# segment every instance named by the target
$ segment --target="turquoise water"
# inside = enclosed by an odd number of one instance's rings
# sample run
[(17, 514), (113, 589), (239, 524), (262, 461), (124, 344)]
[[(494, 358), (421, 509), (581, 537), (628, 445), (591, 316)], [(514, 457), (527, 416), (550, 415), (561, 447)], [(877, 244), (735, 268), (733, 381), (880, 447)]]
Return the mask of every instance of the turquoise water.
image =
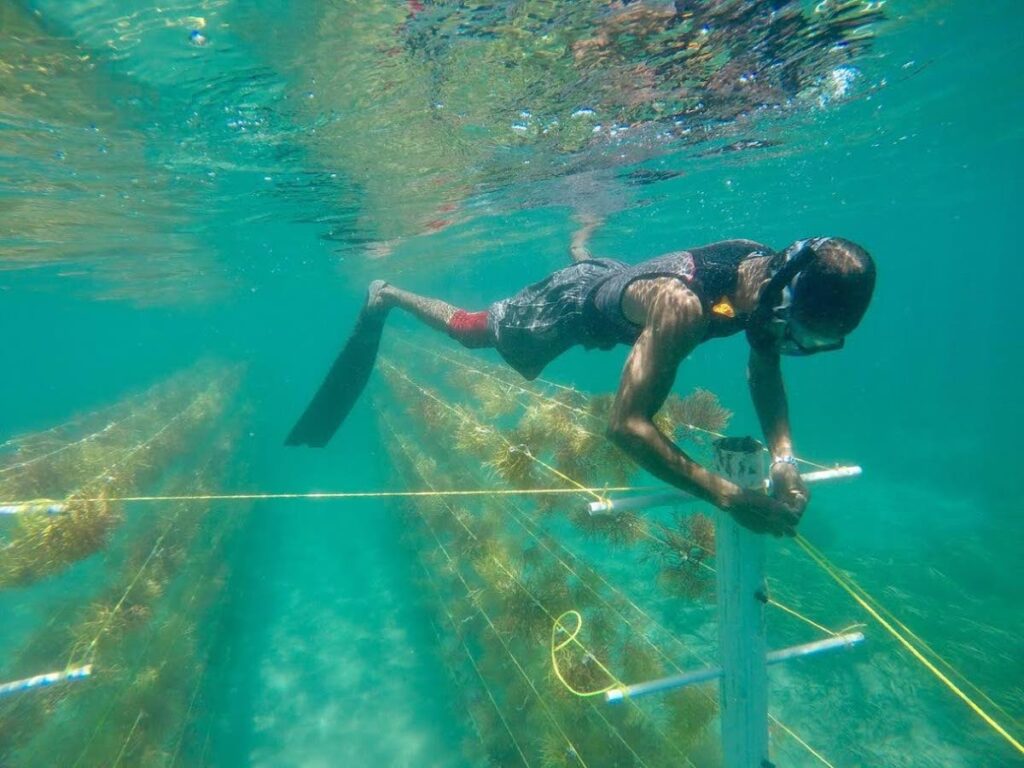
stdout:
[[(778, 90), (767, 60), (753, 55), (750, 72), (766, 91), (719, 92), (705, 85), (757, 37), (737, 10), (752, 3), (688, 3), (707, 24), (713, 54), (693, 82), (673, 80), (665, 4), (419, 3), (164, 2), (65, 0), (0, 3), (0, 306), (3, 310), (5, 375), (0, 378), (0, 443), (122, 403), (200, 362), (238, 378), (228, 405), (190, 431), (136, 494), (398, 490), (424, 487), (395, 452), (400, 436), (438, 460), (438, 485), (480, 488), (485, 476), (464, 473), (450, 430), (424, 430), (382, 373), (326, 450), (284, 449), (282, 442), (351, 325), (373, 277), (477, 309), (568, 263), (568, 244), (582, 216), (599, 217), (592, 252), (634, 262), (673, 249), (739, 236), (781, 246), (806, 235), (837, 234), (864, 244), (879, 264), (878, 289), (867, 317), (841, 353), (785, 363), (795, 443), (800, 455), (824, 463), (860, 463), (864, 477), (815, 490), (801, 532), (982, 693), (964, 689), (1016, 739), (1024, 739), (1024, 629), (1017, 451), (1022, 414), (1015, 286), (1024, 278), (1013, 235), (1022, 175), (1021, 9), (1014, 2), (890, 2), (853, 59), (795, 39), (778, 56), (811, 51), (800, 88)], [(553, 683), (543, 638), (514, 637), (541, 695), (523, 692), (478, 615), (454, 633), (444, 614), (458, 599), (420, 509), (385, 499), (208, 504), (176, 570), (146, 609), (128, 578), (180, 518), (171, 503), (126, 504), (103, 545), (44, 577), (0, 589), (2, 682), (63, 668), (69, 660), (92, 658), (68, 641), (110, 583), (143, 617), (119, 633), (101, 622), (93, 679), (0, 700), (0, 765), (401, 765), (674, 765), (657, 750), (589, 747), (599, 715)], [(855, 651), (778, 667), (771, 674), (772, 711), (832, 766), (1016, 766), (1024, 759), (789, 542), (768, 543), (772, 594), (834, 630), (863, 622), (867, 641)], [(663, 584), (642, 549), (582, 536), (566, 522), (578, 497), (543, 515), (527, 500), (524, 513), (592, 565), (613, 594), (625, 594), (689, 647), (714, 656), (714, 606)], [(735, 338), (700, 347), (682, 367), (675, 391), (708, 388), (734, 413), (730, 434), (758, 434), (744, 379), (744, 340)], [(385, 357), (448, 401), (473, 403), (429, 356), (456, 352), (454, 344), (394, 315), (385, 338)], [(545, 379), (595, 395), (613, 392), (627, 350), (569, 353), (545, 370)], [(548, 700), (571, 733), (553, 754), (532, 743)], [(773, 647), (816, 639), (820, 634), (780, 613), (768, 615)], [(773, 757), (779, 766), (822, 765), (822, 761), (774, 727)], [(713, 721), (685, 743), (685, 754), (700, 767), (719, 765)], [(525, 754), (486, 732), (487, 686)], [(498, 535), (515, 558), (540, 551), (511, 523)], [(663, 633), (641, 632), (685, 668), (701, 665)], [(146, 699), (122, 694), (149, 669), (165, 670)], [(646, 705), (640, 715), (671, 734), (670, 702)], [(33, 497), (70, 493), (58, 471)], [(201, 367), (181, 393), (219, 378)], [(20, 462), (13, 443), (0, 448), (0, 468)], [(588, 626), (607, 619), (599, 605), (586, 607)], [(90, 431), (73, 425), (57, 435), (67, 443)], [(483, 661), (480, 681), (466, 665), (466, 651)], [(15, 539), (15, 521), (0, 519), (0, 538)], [(602, 737), (627, 725), (614, 714)], [(193, 618), (187, 634), (170, 619)], [(156, 431), (145, 421), (133, 441)], [(117, 413), (143, 412), (136, 400)]]

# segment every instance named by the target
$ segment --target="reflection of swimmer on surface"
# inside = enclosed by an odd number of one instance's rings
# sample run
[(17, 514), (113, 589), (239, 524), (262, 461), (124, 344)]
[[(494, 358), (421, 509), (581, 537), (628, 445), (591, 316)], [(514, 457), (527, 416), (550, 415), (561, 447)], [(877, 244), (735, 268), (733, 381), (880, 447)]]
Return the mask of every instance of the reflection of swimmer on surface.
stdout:
[(445, 203), (437, 208), (433, 217), (422, 225), (419, 231), (412, 235), (395, 237), (385, 240), (381, 240), (370, 243), (367, 247), (368, 256), (372, 259), (381, 259), (390, 256), (396, 248), (411, 237), (417, 237), (439, 233), (456, 223), (458, 219), (454, 214), (458, 211), (459, 206), (455, 203)]
[(595, 230), (602, 225), (608, 217), (626, 209), (629, 204), (623, 184), (606, 172), (590, 171), (580, 171), (558, 179), (555, 187), (558, 203), (567, 204), (572, 208), (572, 221), (577, 225), (571, 237), (569, 250), (572, 260), (576, 262), (591, 259), (590, 240)]
[[(670, 253), (632, 266), (612, 259), (582, 259), (483, 311), (467, 312), (441, 300), (417, 295), (380, 281), (373, 282), (356, 327), (314, 399), (288, 437), (288, 445), (325, 446), (354, 405), (372, 369), (387, 313), (397, 307), (469, 348), (495, 348), (509, 365), (529, 380), (537, 377), (547, 364), (572, 347), (609, 349), (621, 343), (631, 347), (611, 413), (608, 435), (627, 454), (653, 475), (725, 510), (750, 529), (780, 535), (794, 533), (809, 498), (794, 461), (780, 361), (781, 354), (805, 356), (841, 348), (847, 335), (858, 326), (874, 292), (875, 266), (864, 249), (842, 238), (821, 237), (798, 241), (779, 253), (754, 241), (732, 240)], [(691, 460), (653, 421), (673, 386), (678, 367), (698, 344), (743, 331), (749, 342), (749, 382), (752, 399), (774, 458), (770, 470), (772, 495), (745, 490)]]

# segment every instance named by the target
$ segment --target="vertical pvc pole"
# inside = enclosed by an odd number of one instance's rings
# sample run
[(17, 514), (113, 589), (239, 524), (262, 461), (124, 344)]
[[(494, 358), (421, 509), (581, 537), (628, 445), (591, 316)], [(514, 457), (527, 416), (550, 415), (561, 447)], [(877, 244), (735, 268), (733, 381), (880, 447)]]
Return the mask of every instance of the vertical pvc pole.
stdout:
[[(718, 512), (716, 535), (717, 596), (720, 656), (723, 675), (720, 685), (721, 722), (724, 763), (727, 768), (763, 768), (770, 766), (768, 746), (767, 653), (764, 610), (767, 595), (764, 578), (765, 544), (763, 537), (744, 528), (727, 513)], [(721, 474), (744, 488), (762, 488), (766, 472), (766, 453), (760, 443), (750, 438), (724, 438), (715, 443), (716, 466)]]

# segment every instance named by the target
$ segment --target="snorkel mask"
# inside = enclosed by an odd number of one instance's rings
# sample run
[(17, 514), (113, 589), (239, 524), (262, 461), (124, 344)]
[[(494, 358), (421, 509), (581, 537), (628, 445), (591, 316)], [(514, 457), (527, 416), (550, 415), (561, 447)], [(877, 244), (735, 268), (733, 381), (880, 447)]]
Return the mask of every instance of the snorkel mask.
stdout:
[(788, 356), (803, 356), (840, 349), (844, 346), (844, 339), (827, 338), (819, 336), (799, 323), (792, 313), (793, 298), (798, 290), (800, 274), (811, 262), (815, 255), (814, 246), (821, 242), (823, 237), (796, 242), (787, 254), (785, 263), (769, 281), (761, 295), (759, 311), (765, 328), (779, 353)]

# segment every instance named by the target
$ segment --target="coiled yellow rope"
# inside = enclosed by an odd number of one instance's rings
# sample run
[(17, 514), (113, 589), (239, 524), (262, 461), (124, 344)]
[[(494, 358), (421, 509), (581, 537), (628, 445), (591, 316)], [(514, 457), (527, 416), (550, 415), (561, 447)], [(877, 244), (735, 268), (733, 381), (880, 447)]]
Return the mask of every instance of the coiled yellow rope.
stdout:
[[(550, 651), (552, 668), (555, 675), (565, 688), (578, 697), (585, 698), (601, 695), (613, 689), (623, 685), (604, 664), (578, 640), (583, 624), (582, 614), (575, 610), (568, 610), (557, 617), (553, 623), (551, 637)], [(562, 650), (571, 644), (575, 644), (585, 653), (587, 658), (595, 664), (611, 681), (608, 685), (596, 690), (585, 691), (575, 688), (565, 677), (558, 663), (557, 652)], [(564, 624), (565, 617), (573, 617), (575, 624), (571, 629)], [(568, 635), (561, 642), (557, 639), (560, 632)]]

